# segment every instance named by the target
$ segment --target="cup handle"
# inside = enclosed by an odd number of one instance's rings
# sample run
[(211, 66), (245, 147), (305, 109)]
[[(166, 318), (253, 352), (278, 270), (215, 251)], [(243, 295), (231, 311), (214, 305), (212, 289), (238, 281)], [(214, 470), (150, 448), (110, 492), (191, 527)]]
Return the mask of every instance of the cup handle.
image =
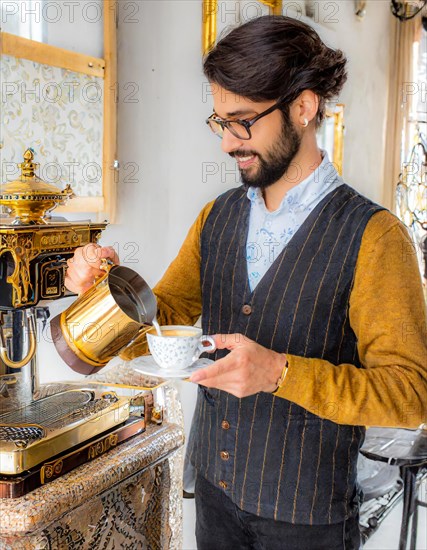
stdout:
[[(205, 335), (202, 335), (196, 352), (192, 359), (192, 362), (195, 362), (198, 358), (199, 360), (200, 355), (205, 352), (212, 352), (216, 350), (217, 349), (213, 338), (209, 336)], [(203, 342), (208, 342), (209, 345), (205, 346)]]

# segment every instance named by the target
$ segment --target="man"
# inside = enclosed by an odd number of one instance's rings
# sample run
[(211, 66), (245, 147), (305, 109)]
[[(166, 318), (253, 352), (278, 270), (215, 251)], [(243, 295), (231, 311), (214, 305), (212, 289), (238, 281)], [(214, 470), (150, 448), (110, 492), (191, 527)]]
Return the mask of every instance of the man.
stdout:
[[(244, 186), (226, 192), (204, 208), (189, 233), (179, 253), (156, 288), (160, 324), (193, 324), (201, 314), (204, 333), (216, 336), (215, 364), (193, 374), (191, 380), (200, 385), (187, 456), (196, 471), (197, 547), (204, 549), (262, 548), (295, 550), (359, 548), (358, 514), (359, 494), (356, 481), (357, 458), (366, 425), (416, 427), (426, 420), (427, 394), (426, 344), (424, 330), (425, 309), (417, 264), (406, 230), (393, 215), (346, 186), (316, 142), (316, 130), (324, 116), (325, 102), (339, 93), (346, 79), (344, 55), (325, 46), (311, 27), (290, 18), (277, 16), (256, 19), (238, 28), (221, 40), (204, 61), (204, 71), (212, 86), (214, 111), (206, 122), (220, 138), (223, 150), (236, 158)], [(77, 293), (90, 286), (100, 264), (86, 262), (84, 250), (79, 249), (69, 267), (66, 284)], [(98, 256), (114, 257), (113, 250), (104, 247)]]

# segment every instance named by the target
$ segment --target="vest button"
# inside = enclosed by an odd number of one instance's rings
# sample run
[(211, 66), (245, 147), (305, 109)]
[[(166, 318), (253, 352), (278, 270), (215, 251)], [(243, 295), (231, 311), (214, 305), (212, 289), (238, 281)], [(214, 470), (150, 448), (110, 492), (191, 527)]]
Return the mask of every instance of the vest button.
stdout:
[(246, 304), (244, 305), (243, 305), (241, 310), (244, 315), (250, 315), (252, 311), (252, 307), (250, 305)]
[(226, 482), (221, 480), (219, 483), (219, 486), (223, 489), (227, 489), (227, 485), (228, 486)]
[(221, 423), (221, 425), (222, 429), (227, 430), (230, 428), (230, 425), (228, 421), (227, 420), (223, 420)]
[(221, 451), (220, 455), (221, 459), (225, 461), (229, 459), (229, 453), (226, 451)]

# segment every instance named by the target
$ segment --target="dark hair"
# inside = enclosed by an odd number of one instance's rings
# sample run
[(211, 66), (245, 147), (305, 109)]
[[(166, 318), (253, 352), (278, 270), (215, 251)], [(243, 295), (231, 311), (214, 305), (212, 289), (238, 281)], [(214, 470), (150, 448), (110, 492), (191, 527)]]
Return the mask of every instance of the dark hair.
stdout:
[(228, 91), (255, 101), (262, 101), (283, 99), (287, 109), (303, 90), (311, 90), (319, 96), (319, 105), (316, 123), (318, 127), (324, 118), (325, 102), (339, 94), (347, 78), (345, 67), (347, 60), (342, 51), (332, 49), (326, 46), (312, 27), (293, 18), (282, 16), (263, 16), (252, 20), (234, 29), (217, 43), (215, 47), (205, 56), (203, 67), (205, 75), (211, 83), (215, 83)]

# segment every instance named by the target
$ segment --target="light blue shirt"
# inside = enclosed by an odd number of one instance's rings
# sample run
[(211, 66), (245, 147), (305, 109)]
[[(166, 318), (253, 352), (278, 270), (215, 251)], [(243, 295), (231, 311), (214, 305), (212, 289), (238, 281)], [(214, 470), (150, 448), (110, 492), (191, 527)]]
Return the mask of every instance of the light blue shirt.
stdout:
[(266, 272), (311, 212), (326, 195), (344, 183), (333, 165), (330, 161), (326, 152), (322, 150), (323, 159), (318, 168), (299, 184), (286, 193), (278, 209), (273, 212), (267, 210), (261, 189), (252, 187), (248, 189), (247, 195), (251, 202), (248, 236), (246, 245), (247, 261), (247, 268), (250, 288), (252, 292)]

